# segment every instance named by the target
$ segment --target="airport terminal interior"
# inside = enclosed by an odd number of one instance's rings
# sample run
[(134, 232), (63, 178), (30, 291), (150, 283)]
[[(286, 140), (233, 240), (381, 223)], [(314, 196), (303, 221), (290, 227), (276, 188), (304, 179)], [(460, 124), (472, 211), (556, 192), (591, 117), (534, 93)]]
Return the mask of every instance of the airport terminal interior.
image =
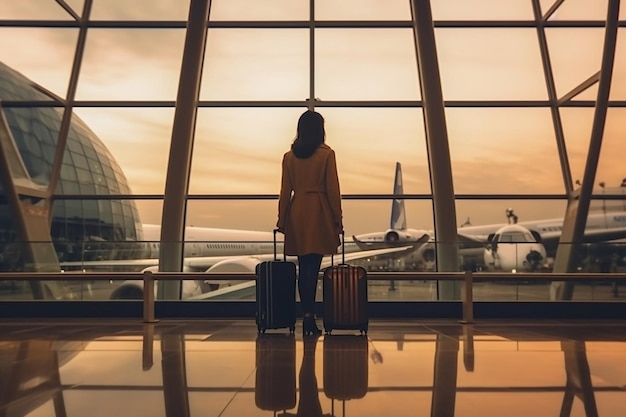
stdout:
[[(383, 415), (479, 416), (626, 416), (626, 332), (626, 141), (626, 6), (613, 0), (0, 0), (0, 416), (27, 417), (104, 415), (167, 416), (375, 416)], [(303, 336), (298, 292), (296, 331), (282, 328), (262, 332), (257, 323), (257, 266), (284, 255), (283, 236), (275, 232), (282, 157), (294, 140), (299, 116), (312, 109), (324, 117), (325, 141), (335, 152), (341, 189), (344, 239), (336, 255), (323, 257), (315, 307), (319, 326), (323, 326), (325, 270), (343, 261), (365, 272), (369, 327)]]
[(318, 337), (303, 337), (278, 330), (258, 335), (253, 320), (216, 320), (170, 321), (147, 325), (140, 322), (99, 320), (95, 323), (83, 320), (0, 323), (0, 343), (3, 358), (0, 409), (5, 416), (130, 416), (317, 416), (485, 416), (622, 417), (626, 412), (626, 323), (546, 320), (539, 322), (495, 321), (466, 324), (450, 321), (404, 320), (372, 321), (367, 337), (344, 331)]

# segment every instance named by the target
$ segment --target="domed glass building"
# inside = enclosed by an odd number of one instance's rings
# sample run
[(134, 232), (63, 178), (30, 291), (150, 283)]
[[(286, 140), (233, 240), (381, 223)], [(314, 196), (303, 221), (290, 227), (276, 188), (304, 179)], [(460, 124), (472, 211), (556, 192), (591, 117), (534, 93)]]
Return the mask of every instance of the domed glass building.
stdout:
[[(101, 140), (73, 113), (59, 178), (54, 195), (72, 195), (71, 199), (55, 199), (52, 206), (51, 238), (56, 249), (59, 261), (82, 261), (102, 259), (119, 259), (140, 256), (141, 246), (135, 242), (141, 241), (143, 236), (140, 218), (133, 200), (110, 199), (111, 194), (132, 194), (126, 177), (112, 155)], [(55, 104), (54, 95), (4, 64), (0, 63), (0, 111), (14, 148), (18, 151), (31, 182), (43, 188), (49, 186), (63, 110)], [(23, 257), (19, 256), (19, 236), (6, 194), (5, 178), (0, 177), (0, 255), (0, 271), (19, 271), (23, 269)], [(24, 102), (39, 102), (41, 106), (19, 105)], [(94, 195), (108, 196), (103, 199), (95, 199)], [(75, 197), (80, 195), (91, 196), (84, 199)]]

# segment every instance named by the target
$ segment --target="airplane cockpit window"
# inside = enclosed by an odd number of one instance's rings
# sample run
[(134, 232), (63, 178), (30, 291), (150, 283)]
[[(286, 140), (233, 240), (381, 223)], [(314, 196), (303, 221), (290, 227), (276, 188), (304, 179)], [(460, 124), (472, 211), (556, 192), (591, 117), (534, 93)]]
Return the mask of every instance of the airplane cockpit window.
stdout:
[(535, 242), (535, 240), (530, 233), (519, 232), (507, 232), (500, 235), (496, 235), (494, 238), (494, 241), (502, 243), (526, 243)]

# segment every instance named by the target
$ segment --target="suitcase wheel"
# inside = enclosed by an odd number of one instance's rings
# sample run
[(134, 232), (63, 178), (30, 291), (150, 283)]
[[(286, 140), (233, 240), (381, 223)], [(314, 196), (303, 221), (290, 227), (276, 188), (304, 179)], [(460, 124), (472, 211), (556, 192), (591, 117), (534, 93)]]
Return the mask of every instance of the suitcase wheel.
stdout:
[(294, 333), (295, 331), (295, 326), (291, 326), (289, 327), (290, 333)]
[(265, 333), (265, 331), (266, 329), (259, 326), (256, 328), (258, 329), (258, 333)]

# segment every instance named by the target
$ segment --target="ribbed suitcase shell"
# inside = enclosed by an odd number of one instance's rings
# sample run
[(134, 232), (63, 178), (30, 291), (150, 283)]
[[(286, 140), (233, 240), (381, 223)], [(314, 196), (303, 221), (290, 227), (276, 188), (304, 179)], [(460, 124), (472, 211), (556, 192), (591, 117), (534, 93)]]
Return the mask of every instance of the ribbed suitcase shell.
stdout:
[(256, 320), (258, 331), (263, 332), (268, 329), (289, 328), (290, 332), (294, 332), (296, 319), (296, 301), (295, 297), (296, 283), (296, 267), (293, 262), (275, 261), (266, 261), (257, 265), (256, 270)]
[(325, 331), (329, 333), (336, 329), (358, 330), (362, 333), (367, 333), (368, 327), (368, 313), (367, 272), (363, 267), (350, 265), (344, 263), (326, 268), (323, 277), (323, 323)]
[(257, 407), (263, 410), (279, 411), (293, 409), (296, 405), (296, 375), (295, 338), (293, 334), (267, 334), (258, 336), (256, 342), (256, 366), (255, 389), (255, 402)]
[(366, 395), (368, 388), (368, 338), (360, 335), (329, 335), (324, 338), (323, 355), (323, 386), (325, 395), (331, 399), (343, 401), (362, 398)]

